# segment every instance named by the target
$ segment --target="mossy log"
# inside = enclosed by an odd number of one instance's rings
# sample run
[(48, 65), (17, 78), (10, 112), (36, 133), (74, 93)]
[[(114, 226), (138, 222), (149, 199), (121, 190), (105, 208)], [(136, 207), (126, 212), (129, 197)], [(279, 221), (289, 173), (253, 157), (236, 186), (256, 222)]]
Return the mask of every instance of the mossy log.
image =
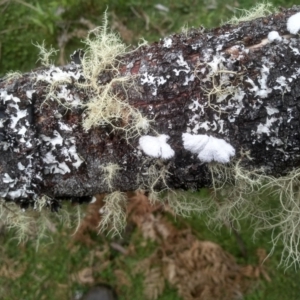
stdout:
[[(0, 81), (0, 143), (1, 147), (0, 172), (0, 186), (1, 198), (29, 204), (43, 194), (52, 198), (61, 197), (80, 197), (115, 191), (132, 191), (140, 188), (162, 190), (167, 186), (171, 189), (197, 189), (211, 185), (211, 176), (208, 166), (212, 163), (224, 164), (236, 161), (246, 170), (259, 169), (271, 176), (284, 176), (300, 166), (300, 125), (299, 121), (300, 99), (300, 34), (292, 34), (287, 28), (287, 20), (300, 11), (300, 5), (271, 15), (235, 25), (226, 24), (218, 28), (207, 30), (202, 28), (166, 37), (151, 45), (144, 45), (131, 52), (118, 54), (106, 63), (101, 56), (97, 57), (97, 50), (86, 49), (68, 65), (61, 67), (42, 67), (25, 74), (8, 76)], [(103, 65), (102, 69), (92, 69), (98, 63)], [(100, 33), (107, 34), (106, 25)], [(91, 37), (89, 46), (93, 47), (94, 41)], [(106, 52), (110, 50), (109, 38)], [(169, 155), (164, 155), (165, 148)]]

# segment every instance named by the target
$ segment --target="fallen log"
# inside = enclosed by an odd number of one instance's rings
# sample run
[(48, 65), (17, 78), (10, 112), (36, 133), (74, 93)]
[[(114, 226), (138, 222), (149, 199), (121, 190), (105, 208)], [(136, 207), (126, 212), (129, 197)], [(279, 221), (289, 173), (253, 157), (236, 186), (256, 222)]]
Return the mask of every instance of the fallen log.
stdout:
[[(75, 52), (69, 65), (57, 67), (49, 63), (49, 53), (40, 45), (44, 66), (24, 74), (13, 73), (0, 80), (0, 196), (6, 201), (13, 201), (25, 207), (36, 202), (43, 196), (47, 197), (47, 203), (55, 209), (57, 197), (83, 197), (103, 193), (132, 191), (142, 189), (150, 192), (179, 189), (197, 190), (202, 187), (212, 186), (216, 189), (226, 183), (231, 183), (239, 205), (243, 205), (241, 193), (247, 194), (256, 190), (262, 185), (266, 188), (276, 187), (281, 200), (283, 196), (290, 200), (281, 205), (284, 211), (292, 210), (296, 214), (281, 217), (292, 221), (294, 231), (300, 212), (294, 210), (300, 200), (296, 196), (299, 181), (300, 149), (299, 121), (300, 97), (300, 5), (263, 17), (234, 24), (226, 24), (214, 29), (192, 29), (188, 32), (168, 36), (151, 45), (142, 45), (132, 51), (128, 51), (115, 34), (108, 31), (106, 19), (103, 26), (91, 31), (85, 42), (85, 49)], [(294, 241), (297, 249), (298, 234)]]
[(213, 30), (193, 29), (185, 34), (175, 34), (149, 46), (144, 45), (131, 52), (125, 52), (116, 36), (108, 31), (106, 26), (90, 33), (83, 59), (61, 68), (50, 65), (16, 77), (12, 76), (2, 79), (0, 84), (1, 114), (1, 174), (0, 186), (1, 196), (8, 199), (33, 199), (38, 195), (45, 194), (52, 197), (65, 196), (83, 196), (115, 190), (126, 191), (149, 187), (149, 168), (158, 171), (164, 169), (164, 177), (156, 182), (155, 188), (161, 189), (166, 185), (171, 188), (196, 189), (212, 184), (207, 165), (212, 162), (225, 164), (238, 159), (245, 169), (261, 168), (269, 175), (283, 176), (299, 165), (299, 78), (300, 74), (299, 7), (294, 7), (265, 17), (235, 25), (226, 24)]

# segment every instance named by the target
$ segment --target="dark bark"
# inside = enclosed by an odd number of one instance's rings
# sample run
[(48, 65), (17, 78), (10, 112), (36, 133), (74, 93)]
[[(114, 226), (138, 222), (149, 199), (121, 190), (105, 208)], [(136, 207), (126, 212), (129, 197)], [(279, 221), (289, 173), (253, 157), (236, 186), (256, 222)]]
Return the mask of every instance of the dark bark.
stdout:
[[(0, 81), (1, 104), (0, 115), (3, 125), (1, 129), (0, 189), (2, 197), (27, 202), (43, 194), (53, 197), (78, 197), (116, 190), (127, 191), (143, 187), (143, 183), (148, 182), (148, 168), (154, 164), (159, 171), (163, 165), (168, 172), (166, 178), (169, 188), (197, 189), (211, 184), (207, 165), (183, 147), (182, 133), (205, 134), (226, 140), (235, 150), (234, 159), (240, 159), (243, 166), (249, 169), (262, 167), (269, 175), (282, 176), (300, 165), (300, 130), (299, 126), (300, 92), (300, 35), (291, 35), (287, 30), (287, 18), (300, 11), (298, 6), (267, 17), (234, 25), (226, 25), (212, 30), (192, 29), (188, 34), (175, 34), (149, 46), (144, 46), (132, 53), (122, 57), (118, 76), (135, 75), (135, 85), (128, 86), (126, 93), (122, 85), (114, 84), (114, 93), (121, 99), (128, 97), (129, 104), (138, 109), (146, 118), (154, 120), (148, 135), (165, 134), (170, 136), (168, 143), (175, 152), (175, 156), (167, 161), (148, 157), (138, 149), (139, 136), (126, 141), (123, 130), (113, 130), (108, 123), (86, 131), (81, 127), (84, 110), (80, 108), (68, 109), (63, 104), (68, 101), (61, 99), (62, 104), (54, 100), (48, 100), (44, 103), (49, 84), (45, 81), (36, 81), (36, 75), (47, 73), (50, 69), (41, 68), (25, 74), (20, 79)], [(113, 187), (109, 189), (102, 167), (110, 163), (118, 164), (121, 168), (112, 181)], [(73, 84), (66, 84), (67, 95), (77, 95), (83, 104), (89, 100), (89, 93)], [(267, 42), (268, 33), (275, 30), (282, 36), (282, 41)], [(115, 72), (99, 73), (99, 82), (108, 82), (115, 76)], [(70, 64), (60, 69), (64, 71), (80, 72), (81, 65)], [(112, 120), (122, 127), (125, 120)], [(164, 186), (161, 180), (155, 187), (161, 190)], [(55, 92), (62, 92), (63, 88), (59, 85)], [(68, 125), (70, 130), (62, 124)], [(225, 94), (224, 99), (219, 98)]]

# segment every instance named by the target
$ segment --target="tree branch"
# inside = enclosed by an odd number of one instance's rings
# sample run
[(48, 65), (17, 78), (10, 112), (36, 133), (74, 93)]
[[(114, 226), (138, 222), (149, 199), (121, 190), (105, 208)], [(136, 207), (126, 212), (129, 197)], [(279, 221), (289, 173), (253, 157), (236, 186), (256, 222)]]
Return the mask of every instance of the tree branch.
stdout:
[[(234, 25), (227, 24), (211, 30), (193, 29), (187, 33), (175, 34), (149, 46), (145, 45), (132, 52), (126, 52), (107, 30), (106, 23), (99, 32), (92, 32), (88, 38), (85, 53), (75, 59), (75, 63), (60, 68), (52, 66), (43, 67), (21, 75), (0, 80), (0, 121), (1, 129), (0, 190), (2, 198), (24, 202), (31, 202), (41, 195), (52, 197), (78, 197), (113, 191), (127, 191), (142, 188), (148, 190), (169, 188), (196, 189), (211, 185), (211, 178), (208, 166), (212, 163), (224, 164), (237, 162), (247, 170), (259, 169), (266, 175), (282, 176), (299, 167), (300, 130), (299, 126), (300, 70), (300, 43), (299, 34), (292, 34), (287, 28), (287, 20), (300, 11), (300, 7), (297, 6), (266, 17)], [(270, 35), (274, 30), (280, 35)]]

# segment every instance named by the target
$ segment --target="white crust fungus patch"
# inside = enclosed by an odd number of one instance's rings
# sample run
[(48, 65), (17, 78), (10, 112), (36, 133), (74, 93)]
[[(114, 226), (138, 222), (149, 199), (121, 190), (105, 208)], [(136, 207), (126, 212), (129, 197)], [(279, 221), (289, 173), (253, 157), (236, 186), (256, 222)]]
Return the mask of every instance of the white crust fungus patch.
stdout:
[(198, 159), (204, 162), (208, 163), (213, 161), (221, 163), (228, 163), (231, 157), (235, 155), (235, 149), (228, 143), (224, 140), (207, 135), (192, 135), (188, 133), (183, 133), (182, 136), (184, 148), (194, 154), (197, 154)]
[(299, 32), (300, 28), (300, 12), (298, 12), (290, 17), (287, 21), (287, 30), (292, 34), (297, 34)]
[(139, 144), (143, 152), (148, 156), (156, 158), (169, 159), (173, 157), (175, 153), (174, 151), (167, 142), (170, 136), (163, 134), (156, 137), (147, 135), (145, 135), (139, 138)]

